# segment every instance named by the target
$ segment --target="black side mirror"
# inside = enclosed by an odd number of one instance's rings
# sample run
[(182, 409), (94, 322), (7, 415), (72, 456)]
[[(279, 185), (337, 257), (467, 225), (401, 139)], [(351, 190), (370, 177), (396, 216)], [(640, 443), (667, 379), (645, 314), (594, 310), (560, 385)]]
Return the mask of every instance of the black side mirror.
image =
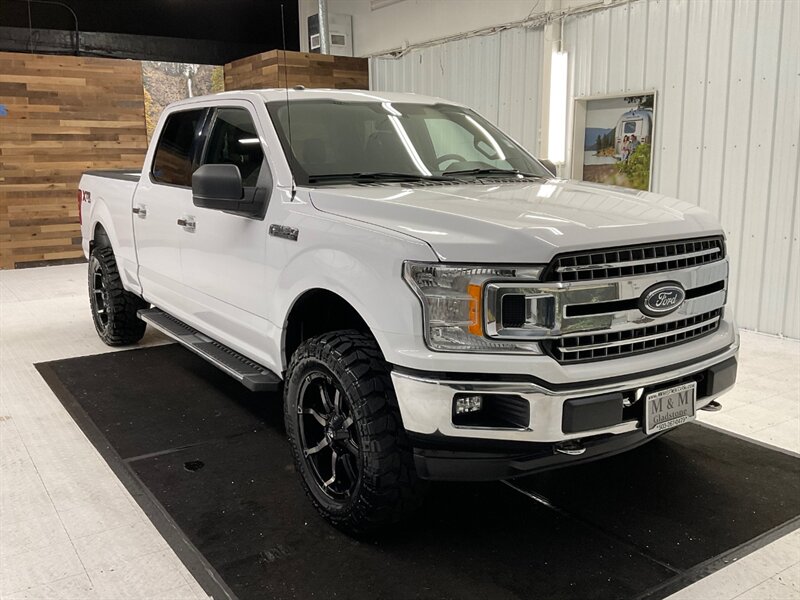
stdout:
[(553, 177), (557, 177), (557, 169), (555, 165), (552, 161), (545, 159), (539, 159), (539, 162), (551, 173)]
[(195, 206), (212, 209), (231, 210), (239, 210), (239, 206), (244, 197), (244, 192), (241, 175), (238, 166), (230, 164), (207, 164), (198, 168), (192, 175), (192, 182), (193, 202)]

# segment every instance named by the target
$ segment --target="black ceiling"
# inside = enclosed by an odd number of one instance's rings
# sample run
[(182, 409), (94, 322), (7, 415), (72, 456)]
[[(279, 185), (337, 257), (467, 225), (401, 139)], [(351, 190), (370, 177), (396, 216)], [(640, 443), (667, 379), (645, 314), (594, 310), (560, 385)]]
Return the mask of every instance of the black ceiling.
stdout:
[(298, 9), (296, 0), (59, 0), (55, 3), (43, 3), (35, 0), (0, 0), (0, 27), (67, 31), (74, 30), (74, 20), (69, 11), (58, 3), (69, 5), (77, 17), (80, 32), (96, 32), (109, 34), (100, 39), (112, 40), (114, 34), (149, 36), (208, 41), (248, 50), (264, 51), (283, 47), (282, 35), (281, 8), (283, 3), (285, 18), (286, 46), (289, 50), (299, 50)]

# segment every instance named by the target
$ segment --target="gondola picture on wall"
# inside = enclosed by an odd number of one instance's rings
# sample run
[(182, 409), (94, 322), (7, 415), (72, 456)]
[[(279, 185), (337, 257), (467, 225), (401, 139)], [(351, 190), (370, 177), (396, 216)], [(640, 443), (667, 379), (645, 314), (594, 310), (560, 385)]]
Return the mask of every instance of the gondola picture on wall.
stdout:
[(655, 94), (635, 95), (586, 100), (582, 180), (645, 190), (649, 190), (652, 158), (652, 142), (655, 124), (654, 106)]

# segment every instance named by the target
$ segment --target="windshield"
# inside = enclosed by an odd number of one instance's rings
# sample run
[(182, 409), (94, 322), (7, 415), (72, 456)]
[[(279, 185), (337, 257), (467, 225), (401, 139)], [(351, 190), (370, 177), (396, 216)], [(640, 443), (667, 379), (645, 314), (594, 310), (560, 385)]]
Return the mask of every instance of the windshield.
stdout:
[(341, 102), (327, 99), (292, 100), (288, 111), (285, 101), (267, 102), (267, 107), (287, 155), (297, 181), (301, 184), (339, 183), (366, 178), (407, 179), (471, 178), (485, 176), (501, 176), (518, 177), (517, 173), (533, 176), (550, 177), (549, 173), (531, 156), (498, 129), (470, 110), (446, 104), (431, 105), (381, 102)]

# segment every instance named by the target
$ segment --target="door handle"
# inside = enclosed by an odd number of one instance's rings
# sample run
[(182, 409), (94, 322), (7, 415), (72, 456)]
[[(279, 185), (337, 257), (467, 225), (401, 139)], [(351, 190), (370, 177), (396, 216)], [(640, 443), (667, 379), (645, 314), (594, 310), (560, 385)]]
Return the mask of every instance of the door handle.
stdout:
[(146, 206), (142, 205), (138, 205), (138, 206), (132, 208), (132, 212), (137, 215), (141, 218), (145, 218), (147, 214)]
[(189, 217), (181, 218), (177, 219), (177, 225), (183, 228), (187, 231), (194, 232), (196, 228), (196, 223), (193, 218)]

